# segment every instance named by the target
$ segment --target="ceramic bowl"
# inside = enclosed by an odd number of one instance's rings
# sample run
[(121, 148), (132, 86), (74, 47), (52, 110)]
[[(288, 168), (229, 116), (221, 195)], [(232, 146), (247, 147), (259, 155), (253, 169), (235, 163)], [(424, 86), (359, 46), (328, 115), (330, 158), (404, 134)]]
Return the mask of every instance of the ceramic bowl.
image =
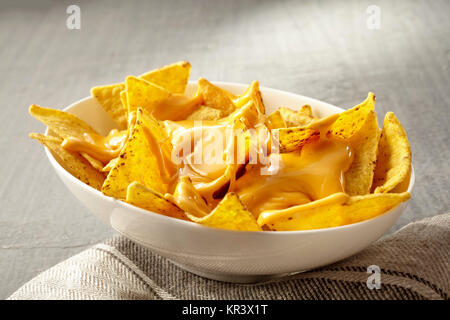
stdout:
[[(180, 267), (203, 277), (223, 281), (245, 283), (262, 281), (271, 278), (304, 271), (330, 264), (355, 254), (362, 250), (385, 234), (395, 223), (407, 206), (406, 202), (381, 215), (366, 221), (338, 227), (307, 231), (255, 232), (232, 231), (212, 228), (150, 212), (109, 197), (78, 180), (61, 167), (50, 152), (46, 150), (48, 158), (65, 185), (87, 208), (121, 234), (135, 242), (140, 244), (167, 258)], [(304, 104), (310, 104), (316, 117), (323, 117), (344, 110), (324, 102), (295, 94), (267, 88), (260, 88), (268, 114), (280, 106), (296, 108)], [(105, 134), (116, 126), (94, 98), (88, 97), (72, 104), (65, 109), (84, 120), (100, 133)], [(248, 85), (220, 82), (213, 83), (237, 95), (245, 90)], [(187, 95), (196, 91), (196, 82), (188, 84)], [(414, 181), (414, 171), (412, 170), (409, 191), (413, 188)]]

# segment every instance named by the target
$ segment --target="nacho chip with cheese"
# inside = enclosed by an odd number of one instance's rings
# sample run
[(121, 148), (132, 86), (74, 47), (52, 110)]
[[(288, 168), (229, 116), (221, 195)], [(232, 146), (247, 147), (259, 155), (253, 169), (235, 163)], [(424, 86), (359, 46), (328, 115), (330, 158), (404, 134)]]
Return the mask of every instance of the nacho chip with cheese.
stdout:
[(243, 94), (239, 96), (235, 99), (233, 101), (236, 107), (240, 108), (246, 104), (250, 101), (252, 101), (260, 114), (265, 114), (265, 107), (262, 99), (262, 95), (259, 88), (259, 82), (257, 81), (253, 81), (252, 83), (246, 90)]
[(374, 111), (371, 111), (368, 116), (366, 122), (359, 132), (353, 138), (349, 140), (353, 151), (353, 161), (348, 171), (344, 173), (345, 185), (345, 191), (351, 195), (362, 195), (370, 193), (370, 189), (372, 184), (377, 155), (377, 151), (380, 134), (376, 115)]
[(149, 188), (138, 182), (133, 182), (128, 185), (126, 197), (126, 202), (141, 208), (154, 212), (168, 216), (184, 220), (188, 220), (185, 214), (181, 209), (176, 206), (171, 202), (167, 200), (159, 193)]
[(141, 75), (140, 78), (157, 85), (163, 88), (173, 94), (184, 94), (189, 77), (190, 73), (191, 66), (189, 62), (185, 61), (181, 61), (146, 73)]
[(287, 126), (285, 121), (281, 115), (280, 111), (278, 110), (276, 110), (267, 117), (266, 123), (269, 129), (273, 129), (286, 128)]
[(92, 134), (92, 133), (97, 134), (95, 130), (85, 122), (76, 116), (70, 113), (63, 111), (55, 109), (41, 107), (36, 105), (31, 105), (29, 109), (29, 113), (38, 120), (46, 125), (54, 132), (59, 136), (64, 139), (71, 137), (82, 138), (85, 133)]
[(170, 163), (164, 153), (165, 147), (161, 141), (167, 141), (165, 133), (157, 121), (140, 108), (137, 111), (136, 123), (133, 128), (126, 144), (120, 153), (119, 159), (109, 173), (102, 188), (102, 192), (106, 195), (121, 199), (125, 199), (128, 185), (134, 181), (138, 182), (155, 191), (164, 194), (167, 190), (173, 170)]
[[(146, 80), (174, 94), (183, 94), (185, 90), (189, 77), (191, 65), (185, 61), (180, 61), (143, 74), (139, 78)], [(98, 86), (91, 89), (92, 96), (96, 98), (99, 103), (104, 109), (118, 125), (120, 129), (125, 129), (127, 125), (127, 111), (126, 94), (123, 93), (125, 89), (125, 83), (117, 83), (117, 84)]]
[(320, 137), (320, 133), (318, 130), (310, 129), (302, 127), (297, 127), (293, 128), (282, 128), (272, 132), (277, 133), (278, 139), (274, 138), (275, 142), (277, 139), (279, 143), (279, 149), (280, 153), (286, 153), (301, 149), (306, 143), (310, 143), (319, 139)]
[(128, 113), (135, 111), (139, 108), (143, 108), (145, 110), (150, 113), (156, 108), (158, 104), (165, 100), (169, 98), (171, 94), (165, 89), (147, 81), (133, 76), (128, 76), (126, 79), (126, 95), (127, 99)]
[(244, 206), (239, 199), (239, 197), (234, 193), (231, 192), (226, 195), (212, 212), (206, 216), (201, 218), (188, 214), (188, 217), (193, 221), (199, 224), (211, 227), (231, 230), (250, 231), (262, 231), (261, 227), (257, 224), (256, 220), (253, 216)]
[(192, 97), (188, 97), (184, 95), (176, 94), (172, 94), (163, 88), (145, 80), (132, 76), (126, 78), (126, 91), (128, 110), (129, 113), (136, 111), (136, 109), (140, 107), (159, 120), (181, 120), (186, 119), (186, 117), (199, 107), (202, 102), (202, 97), (198, 95)]
[[(96, 131), (93, 129), (85, 122), (73, 114), (63, 111), (55, 109), (40, 107), (36, 105), (31, 105), (29, 109), (30, 114), (40, 121), (47, 125), (51, 131), (61, 138), (66, 139), (73, 138), (82, 140), (86, 134), (93, 135), (98, 135)], [(94, 168), (100, 171), (102, 170), (103, 166), (102, 162), (85, 152), (80, 152), (80, 155), (86, 159)]]
[(274, 210), (262, 212), (258, 218), (258, 223), (260, 226), (267, 225), (271, 230), (278, 231), (305, 230), (317, 229), (335, 227), (358, 222), (375, 217), (388, 211), (410, 198), (410, 194), (406, 192), (398, 194), (373, 194), (361, 196), (355, 196), (351, 197), (344, 193), (337, 193), (321, 199), (305, 204), (281, 210)]
[(361, 195), (368, 194), (371, 188), (377, 155), (377, 151), (380, 132), (374, 107), (375, 97), (373, 93), (369, 93), (367, 99), (360, 104), (340, 114), (336, 121), (332, 124), (327, 132), (327, 136), (348, 141), (352, 147), (354, 158), (349, 170), (345, 174), (345, 191), (350, 195)]
[(53, 154), (60, 165), (71, 174), (78, 179), (96, 189), (100, 190), (105, 178), (103, 174), (91, 166), (89, 162), (77, 153), (70, 152), (61, 147), (62, 139), (58, 137), (54, 137), (36, 133), (31, 133), (30, 138), (34, 139), (47, 147)]
[(227, 115), (234, 111), (236, 108), (232, 100), (232, 97), (230, 93), (214, 85), (204, 78), (200, 78), (198, 81), (198, 91), (197, 95), (201, 96), (203, 100), (203, 104), (209, 107), (218, 109), (222, 111), (226, 115)]

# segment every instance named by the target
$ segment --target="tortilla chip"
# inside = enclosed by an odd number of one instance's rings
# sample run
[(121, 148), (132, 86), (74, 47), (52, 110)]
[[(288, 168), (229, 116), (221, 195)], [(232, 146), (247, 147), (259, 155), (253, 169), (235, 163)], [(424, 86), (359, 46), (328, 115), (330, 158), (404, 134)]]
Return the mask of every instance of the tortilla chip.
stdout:
[(391, 191), (394, 189), (404, 181), (408, 185), (411, 172), (411, 151), (408, 139), (405, 131), (401, 124), (392, 112), (388, 112), (385, 117), (380, 140), (378, 147), (378, 153), (376, 166), (374, 176), (372, 189), (376, 193), (383, 193)]
[(349, 209), (348, 208), (346, 214), (347, 224), (354, 223), (366, 220), (373, 218), (390, 210), (395, 207), (402, 202), (407, 201), (410, 197), (410, 192), (403, 192), (405, 193), (389, 194), (371, 194), (360, 196), (354, 196), (350, 198), (346, 205)]
[(279, 107), (278, 110), (280, 113), (285, 122), (287, 127), (294, 127), (305, 126), (309, 124), (310, 122), (314, 120), (314, 117), (302, 112), (292, 110), (292, 109), (284, 107)]
[(83, 139), (84, 133), (93, 134), (91, 133), (97, 134), (97, 132), (93, 129), (85, 122), (74, 115), (60, 110), (41, 107), (35, 105), (31, 105), (29, 109), (29, 113), (38, 120), (42, 122), (49, 127), (49, 129), (56, 133), (56, 134), (64, 139), (72, 137)]
[(194, 120), (211, 121), (209, 120), (215, 121), (221, 119), (224, 115), (223, 111), (221, 110), (205, 106), (200, 106), (199, 108), (192, 113), (187, 117), (187, 120)]
[(127, 99), (126, 90), (124, 90), (120, 92), (120, 98), (121, 102), (125, 109), (128, 114), (128, 108)]
[(110, 172), (111, 170), (116, 164), (120, 159), (121, 158), (117, 157), (112, 159), (100, 170), (103, 172)]
[(273, 129), (286, 128), (287, 126), (279, 110), (276, 110), (268, 116), (266, 123), (267, 127), (272, 130)]
[(172, 195), (168, 195), (168, 199), (187, 214), (199, 218), (203, 217), (209, 214), (211, 209), (207, 204), (205, 200), (197, 191), (193, 185), (191, 179), (187, 176), (181, 176), (178, 182)]
[(356, 196), (350, 197), (344, 193), (337, 193), (316, 201), (282, 210), (272, 210), (262, 212), (258, 218), (258, 223), (260, 226), (267, 225), (272, 231), (283, 231), (306, 230), (328, 228), (335, 227), (358, 222), (375, 217), (388, 211), (410, 198), (410, 194), (408, 192), (399, 194), (373, 194), (362, 196)]
[(189, 218), (193, 221), (200, 224), (211, 227), (231, 230), (252, 231), (262, 231), (252, 214), (248, 211), (246, 209), (239, 199), (239, 197), (234, 193), (230, 191), (210, 214), (202, 218), (199, 218), (188, 214)]
[[(111, 84), (113, 85), (98, 86), (91, 89), (92, 96), (96, 98), (99, 103), (118, 125), (120, 129), (125, 129), (127, 125), (127, 105), (124, 92), (125, 83)], [(142, 75), (139, 78), (146, 80), (172, 93), (178, 93), (183, 94), (187, 84), (191, 67), (189, 63), (185, 61), (181, 61), (170, 65), (165, 66), (159, 69), (153, 70)]]
[(358, 133), (359, 133), (361, 129), (365, 123), (371, 112), (374, 111), (375, 100), (375, 96), (373, 93), (369, 92), (368, 96), (365, 101), (358, 105), (344, 112), (340, 113), (339, 117), (329, 129), (326, 135), (348, 140)]
[(362, 195), (370, 193), (370, 191), (373, 179), (377, 155), (377, 151), (380, 134), (376, 115), (375, 111), (371, 111), (367, 117), (366, 122), (357, 134), (356, 134), (349, 140), (354, 155), (352, 163), (349, 169), (344, 173), (345, 187), (345, 191), (350, 195)]
[(103, 168), (104, 166), (102, 162), (94, 158), (85, 152), (80, 152), (80, 155), (86, 159), (93, 167), (99, 171), (103, 171)]
[(184, 94), (187, 83), (189, 78), (191, 66), (189, 62), (184, 61), (180, 61), (149, 72), (142, 75), (139, 77), (147, 81), (155, 84), (171, 93), (176, 94)]
[(128, 185), (134, 181), (138, 182), (155, 191), (164, 194), (167, 190), (167, 182), (163, 178), (168, 172), (161, 172), (159, 156), (161, 158), (160, 149), (160, 142), (168, 140), (163, 129), (159, 125), (157, 121), (140, 108), (137, 111), (136, 123), (132, 129), (129, 139), (119, 155), (120, 160), (115, 163), (103, 185), (102, 191), (105, 195), (120, 199), (125, 199)]
[(313, 117), (313, 115), (312, 110), (310, 105), (304, 105), (297, 111), (300, 113), (304, 114), (308, 116)]
[(133, 182), (127, 187), (126, 202), (141, 208), (157, 213), (179, 219), (188, 220), (188, 219), (182, 210), (167, 200), (159, 193), (150, 189), (138, 182)]
[(238, 109), (237, 109), (226, 117), (223, 118), (223, 122), (230, 122), (241, 121), (243, 126), (252, 127), (258, 123), (259, 117), (259, 112), (256, 106), (252, 100), (249, 100), (245, 105)]
[(91, 166), (89, 162), (77, 153), (70, 152), (61, 147), (62, 139), (58, 137), (47, 136), (39, 133), (31, 133), (30, 138), (34, 139), (47, 147), (52, 153), (60, 165), (71, 174), (78, 179), (94, 188), (100, 190), (105, 178), (103, 174)]
[(106, 112), (110, 115), (112, 119), (116, 122), (120, 129), (125, 129), (127, 125), (127, 110), (122, 104), (120, 95), (121, 91), (125, 89), (125, 86), (122, 82), (117, 84), (108, 85), (102, 86), (96, 86), (91, 89), (91, 95), (96, 98), (96, 99)]
[(330, 127), (337, 119), (339, 116), (339, 114), (331, 114), (331, 115), (321, 118), (314, 118), (314, 120), (309, 123), (305, 128), (319, 130), (319, 131), (323, 131)]
[(376, 156), (380, 134), (376, 115), (374, 108), (375, 97), (373, 93), (369, 93), (365, 101), (358, 105), (346, 111), (341, 113), (334, 123), (328, 128), (327, 135), (330, 138), (343, 139), (349, 143), (352, 149), (354, 157), (351, 166), (344, 175), (345, 185), (345, 191), (350, 195), (363, 195), (369, 193), (372, 183), (376, 160)]
[(204, 78), (200, 78), (198, 81), (198, 95), (202, 96), (204, 104), (209, 107), (218, 109), (223, 111), (224, 115), (228, 115), (236, 109), (236, 107), (230, 97), (230, 93), (214, 85)]
[(305, 144), (310, 143), (316, 141), (320, 138), (320, 132), (317, 130), (310, 129), (302, 127), (297, 127), (293, 128), (283, 128), (272, 131), (275, 143), (277, 142), (276, 139), (278, 135), (279, 153), (286, 153), (301, 149)]
[(233, 101), (235, 105), (239, 108), (243, 106), (249, 102), (249, 101), (253, 101), (257, 109), (260, 114), (265, 114), (265, 109), (264, 104), (262, 99), (262, 95), (259, 88), (259, 82), (257, 81), (253, 81), (243, 94), (238, 97)]
[(128, 76), (126, 79), (126, 93), (127, 97), (128, 113), (135, 111), (139, 108), (143, 108), (143, 109), (151, 114), (153, 109), (160, 103), (165, 100), (169, 98), (171, 94), (166, 90), (154, 84), (142, 79), (132, 76)]

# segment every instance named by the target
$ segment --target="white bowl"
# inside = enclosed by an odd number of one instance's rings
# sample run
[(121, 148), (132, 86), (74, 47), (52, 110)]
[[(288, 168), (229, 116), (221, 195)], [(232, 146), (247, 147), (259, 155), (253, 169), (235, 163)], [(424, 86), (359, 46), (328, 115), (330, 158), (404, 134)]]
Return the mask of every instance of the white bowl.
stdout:
[[(249, 232), (216, 229), (168, 217), (141, 209), (121, 201), (105, 196), (99, 191), (83, 183), (64, 170), (47, 149), (46, 153), (51, 163), (62, 180), (72, 193), (88, 208), (105, 222), (110, 225), (121, 234), (169, 259), (178, 266), (191, 272), (208, 278), (223, 281), (245, 283), (261, 281), (269, 278), (308, 270), (329, 264), (353, 255), (377, 240), (391, 228), (406, 208), (407, 203), (403, 203), (388, 212), (369, 220), (339, 227), (307, 231)], [(316, 116), (321, 117), (344, 111), (342, 109), (320, 101), (299, 95), (261, 87), (262, 93), (267, 112), (271, 112), (280, 106), (296, 108), (304, 104), (310, 104)], [(103, 135), (116, 126), (94, 98), (88, 97), (73, 104), (65, 109), (81, 118)], [(242, 93), (247, 85), (230, 83), (214, 82), (219, 86), (234, 93)], [(188, 95), (195, 92), (197, 84), (189, 83), (187, 90)], [(412, 170), (409, 192), (412, 188), (414, 183), (414, 171)]]

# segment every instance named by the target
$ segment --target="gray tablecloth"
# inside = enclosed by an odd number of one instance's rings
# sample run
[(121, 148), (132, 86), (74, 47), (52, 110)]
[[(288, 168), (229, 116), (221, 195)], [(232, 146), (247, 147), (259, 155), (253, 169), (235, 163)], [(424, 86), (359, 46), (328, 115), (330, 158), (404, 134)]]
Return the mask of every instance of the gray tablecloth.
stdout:
[[(162, 65), (184, 59), (192, 63), (192, 80), (202, 76), (212, 80), (232, 81), (246, 83), (256, 79), (264, 86), (295, 92), (320, 99), (345, 108), (352, 106), (363, 100), (369, 90), (376, 92), (379, 122), (387, 111), (394, 111), (405, 127), (411, 141), (416, 175), (416, 184), (408, 209), (400, 219), (394, 230), (413, 220), (446, 212), (450, 209), (450, 133), (449, 58), (450, 2), (445, 0), (421, 1), (412, 0), (344, 1), (240, 1), (189, 1), (73, 1), (81, 8), (81, 30), (69, 30), (66, 26), (68, 1), (44, 0), (37, 1), (1, 0), (0, 5), (0, 100), (1, 104), (0, 147), (0, 192), (1, 196), (0, 227), (0, 298), (4, 298), (38, 273), (111, 235), (112, 231), (88, 212), (63, 186), (46, 159), (42, 147), (27, 138), (28, 131), (44, 131), (43, 126), (27, 115), (27, 108), (32, 103), (60, 109), (88, 95), (91, 86), (121, 81), (127, 74), (138, 74)], [(368, 8), (372, 4), (380, 9), (380, 30), (367, 28)]]
[(122, 237), (116, 237), (106, 242), (95, 246), (69, 259), (46, 271), (25, 285), (12, 295), (9, 299), (186, 299), (379, 299), (449, 299), (450, 293), (450, 213), (409, 224), (395, 234), (384, 238), (357, 255), (336, 264), (312, 271), (285, 278), (272, 280), (265, 283), (245, 285), (218, 282), (194, 275), (181, 269), (162, 257)]

